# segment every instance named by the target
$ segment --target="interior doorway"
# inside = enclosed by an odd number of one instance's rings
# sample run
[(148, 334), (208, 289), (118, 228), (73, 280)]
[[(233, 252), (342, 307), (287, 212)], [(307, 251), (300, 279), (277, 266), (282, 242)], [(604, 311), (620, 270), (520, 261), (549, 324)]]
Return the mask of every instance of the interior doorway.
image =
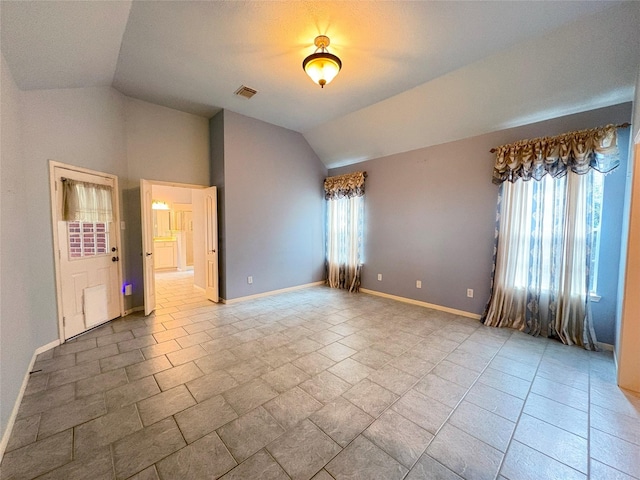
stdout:
[(156, 272), (168, 271), (193, 272), (194, 268), (193, 247), (193, 188), (158, 185), (152, 185), (152, 207), (154, 250), (155, 260), (154, 267)]
[[(141, 180), (142, 229), (144, 253), (144, 292), (145, 316), (154, 311), (158, 302), (156, 295), (156, 285), (160, 275), (164, 278), (173, 272), (180, 273), (180, 277), (189, 277), (194, 289), (201, 290), (206, 297), (213, 301), (218, 302), (217, 239), (217, 219), (215, 201), (215, 187), (206, 187), (193, 185)], [(213, 210), (210, 199), (213, 194)], [(212, 253), (215, 259), (211, 261)]]

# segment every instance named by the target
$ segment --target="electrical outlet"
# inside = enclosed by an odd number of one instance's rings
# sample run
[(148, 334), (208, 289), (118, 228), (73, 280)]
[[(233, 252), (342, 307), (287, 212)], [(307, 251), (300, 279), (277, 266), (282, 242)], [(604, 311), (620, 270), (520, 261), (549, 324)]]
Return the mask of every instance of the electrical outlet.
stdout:
[(382, 274), (379, 273), (377, 276), (378, 281), (382, 281)]
[(253, 282), (253, 278), (252, 276), (248, 276), (247, 279), (248, 284), (252, 284)]
[(467, 289), (467, 297), (472, 298), (473, 298), (474, 294), (474, 293), (473, 289)]
[(421, 289), (422, 287), (422, 282), (419, 280), (417, 280), (416, 283), (416, 288)]

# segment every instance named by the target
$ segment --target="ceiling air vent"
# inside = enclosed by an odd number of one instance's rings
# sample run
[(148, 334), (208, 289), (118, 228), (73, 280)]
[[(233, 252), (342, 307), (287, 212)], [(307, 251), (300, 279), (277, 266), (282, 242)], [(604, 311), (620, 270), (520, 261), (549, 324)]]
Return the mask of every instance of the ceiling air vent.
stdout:
[(235, 95), (243, 97), (249, 99), (253, 97), (257, 92), (257, 90), (251, 88), (246, 86), (242, 85), (235, 91)]

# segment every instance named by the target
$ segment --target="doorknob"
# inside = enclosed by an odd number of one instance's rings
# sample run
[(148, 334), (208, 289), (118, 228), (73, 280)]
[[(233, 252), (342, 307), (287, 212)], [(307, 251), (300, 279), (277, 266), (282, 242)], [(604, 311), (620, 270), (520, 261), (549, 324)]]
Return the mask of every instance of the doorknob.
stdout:
[(152, 255), (152, 253), (148, 253), (147, 251), (146, 255), (147, 257)]
[(111, 248), (112, 253), (113, 252), (116, 252), (117, 250), (117, 246), (116, 248), (115, 246)]
[(113, 257), (112, 258), (112, 262), (116, 262), (119, 261), (119, 257), (115, 256)]

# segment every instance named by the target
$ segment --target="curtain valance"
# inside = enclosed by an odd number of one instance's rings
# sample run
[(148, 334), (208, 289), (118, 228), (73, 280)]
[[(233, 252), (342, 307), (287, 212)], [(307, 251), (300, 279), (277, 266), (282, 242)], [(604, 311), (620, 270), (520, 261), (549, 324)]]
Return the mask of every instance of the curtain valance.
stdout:
[(63, 193), (63, 220), (68, 221), (101, 222), (107, 223), (113, 221), (112, 195), (112, 187), (107, 185), (103, 185), (85, 182), (65, 178), (62, 179)]
[[(571, 132), (552, 137), (544, 137), (521, 141), (491, 149), (497, 154), (493, 172), (493, 183), (500, 184), (506, 181), (513, 182), (520, 178), (526, 181), (532, 178), (539, 180), (547, 173), (554, 177), (562, 177), (570, 170), (578, 174), (585, 174), (592, 168), (605, 174), (619, 166), (619, 158), (617, 144), (617, 126), (611, 124), (607, 126)], [(620, 127), (629, 125), (625, 124)]]
[(324, 182), (325, 196), (326, 200), (348, 197), (363, 196), (365, 192), (364, 183), (365, 185), (366, 172), (356, 172), (352, 173), (336, 176), (326, 178)]

